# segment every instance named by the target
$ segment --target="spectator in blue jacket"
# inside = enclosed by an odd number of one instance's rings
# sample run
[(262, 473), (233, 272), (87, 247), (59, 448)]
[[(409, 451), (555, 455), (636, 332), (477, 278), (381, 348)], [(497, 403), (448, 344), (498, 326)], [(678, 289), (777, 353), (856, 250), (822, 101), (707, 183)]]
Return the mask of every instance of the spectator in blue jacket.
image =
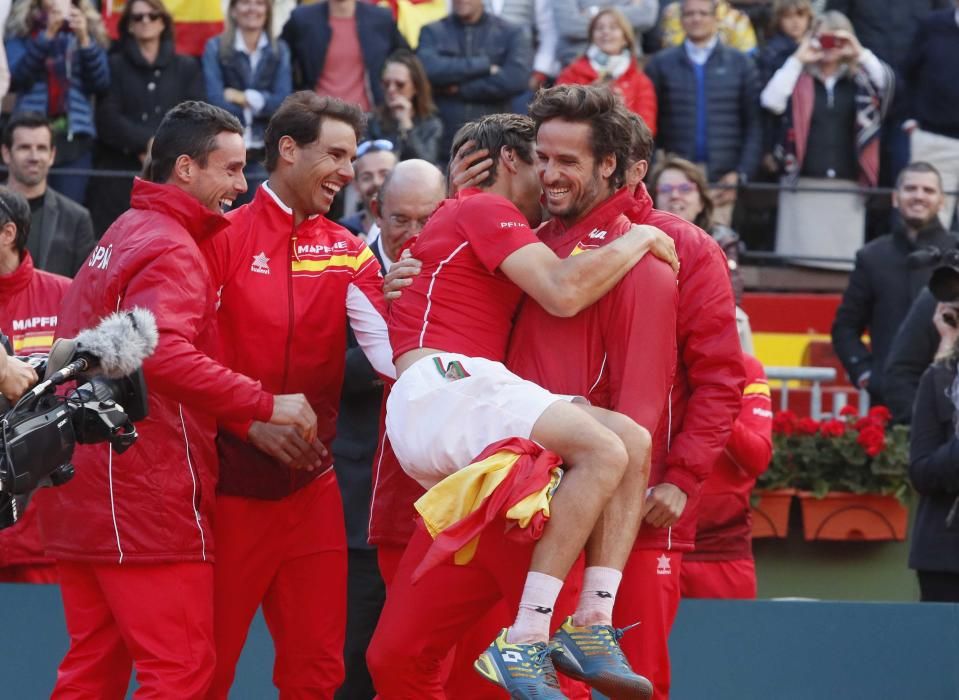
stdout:
[(509, 112), (511, 99), (527, 89), (531, 74), (532, 50), (529, 40), (521, 28), (485, 11), (482, 0), (453, 0), (451, 16), (425, 26), (421, 32), (417, 53), (430, 80), (443, 124), (444, 134), (441, 149), (441, 161), (448, 155), (453, 136), (463, 124), (493, 113)]
[(737, 184), (755, 175), (761, 156), (762, 144), (758, 72), (753, 60), (748, 56), (723, 44), (718, 35), (715, 0), (681, 0), (681, 22), (686, 38), (681, 45), (658, 52), (651, 58), (646, 70), (656, 89), (659, 111), (658, 145), (665, 150), (704, 167), (709, 181), (724, 186), (711, 192), (715, 207), (713, 218), (716, 223), (730, 226)]
[(268, 177), (262, 161), (264, 157), (264, 133), (270, 118), (286, 96), (292, 93), (292, 76), (289, 50), (285, 43), (272, 35), (272, 3), (267, 0), (230, 0), (225, 32), (207, 42), (202, 59), (203, 70), (208, 101), (234, 114), (245, 127), (244, 139), (247, 147), (247, 165), (244, 171), (248, 182), (248, 191), (236, 200), (235, 205), (239, 205), (251, 200), (257, 186)]
[(289, 47), (294, 70), (294, 82), (296, 89), (309, 89), (359, 105), (366, 113), (384, 100), (383, 90), (379, 80), (387, 57), (398, 49), (410, 47), (398, 30), (390, 10), (355, 0), (327, 0), (327, 2), (301, 6), (294, 10), (282, 31), (282, 37)]
[[(110, 88), (110, 75), (105, 50), (108, 40), (100, 15), (89, 0), (83, 0), (67, 6), (54, 0), (26, 0), (13, 5), (7, 22), (5, 46), (11, 75), (10, 91), (18, 93), (13, 112), (34, 112), (47, 115), (53, 129), (57, 156), (54, 167), (91, 169), (93, 141), (96, 135), (92, 98)], [(55, 173), (50, 176), (50, 186), (79, 203), (84, 203), (88, 175), (62, 175)]]

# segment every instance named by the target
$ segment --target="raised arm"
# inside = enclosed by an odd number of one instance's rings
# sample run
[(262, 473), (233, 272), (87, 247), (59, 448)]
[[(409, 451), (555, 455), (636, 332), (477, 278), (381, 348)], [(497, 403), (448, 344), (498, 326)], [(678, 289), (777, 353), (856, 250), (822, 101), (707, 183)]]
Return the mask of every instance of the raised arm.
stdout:
[(678, 270), (678, 259), (671, 239), (654, 226), (635, 225), (625, 235), (606, 246), (564, 259), (559, 258), (543, 243), (531, 244), (518, 249), (503, 260), (499, 267), (505, 275), (534, 299), (551, 315), (563, 317), (572, 317), (592, 304), (612, 289), (646, 253), (651, 251)]

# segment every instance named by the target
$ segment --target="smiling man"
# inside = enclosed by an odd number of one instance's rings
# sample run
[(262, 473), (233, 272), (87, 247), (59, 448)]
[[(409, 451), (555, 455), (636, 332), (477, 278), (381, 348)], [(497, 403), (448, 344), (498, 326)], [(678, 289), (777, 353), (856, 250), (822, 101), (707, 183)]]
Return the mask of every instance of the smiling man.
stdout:
[(68, 289), (60, 310), (56, 333), (69, 338), (113, 312), (145, 307), (155, 315), (159, 338), (155, 353), (142, 364), (149, 391), (149, 416), (137, 425), (139, 440), (120, 456), (101, 445), (78, 445), (73, 455), (77, 475), (63, 487), (48, 490), (37, 504), (46, 553), (56, 558), (71, 646), (58, 671), (53, 698), (111, 698), (124, 696), (135, 664), (140, 695), (198, 700), (204, 697), (214, 674), (213, 609), (213, 515), (217, 468), (214, 442), (217, 420), (249, 421), (255, 419), (295, 425), (306, 434), (315, 433), (316, 417), (303, 396), (271, 396), (259, 382), (232, 371), (210, 357), (216, 352), (215, 295), (198, 243), (229, 225), (220, 207), (244, 191), (245, 150), (240, 123), (225, 110), (200, 102), (184, 102), (166, 113), (152, 144), (149, 180), (135, 180), (129, 209), (112, 225)]
[(265, 164), (270, 178), (258, 190), (252, 202), (230, 213), (231, 229), (210, 241), (206, 250), (215, 287), (221, 288), (218, 320), (224, 363), (259, 380), (268, 388), (293, 387), (304, 393), (319, 417), (315, 441), (294, 428), (283, 431), (261, 422), (246, 421), (221, 426), (219, 437), (220, 477), (217, 492), (215, 595), (216, 676), (209, 698), (226, 698), (252, 617), (261, 604), (276, 647), (274, 678), (282, 697), (331, 697), (342, 681), (346, 608), (347, 547), (341, 498), (326, 446), (334, 439), (347, 345), (347, 320), (373, 368), (382, 376), (395, 377), (387, 334), (380, 268), (370, 249), (345, 229), (325, 218), (336, 194), (353, 180), (357, 138), (365, 126), (362, 113), (357, 106), (305, 90), (289, 96), (274, 114), (265, 132)]
[[(894, 337), (913, 302), (929, 281), (932, 268), (913, 270), (907, 264), (907, 256), (917, 249), (932, 246), (943, 250), (956, 247), (959, 242), (955, 234), (946, 232), (938, 216), (945, 202), (940, 172), (927, 162), (914, 162), (903, 169), (899, 176), (893, 198), (894, 207), (899, 211), (900, 221), (891, 232), (869, 243), (857, 252), (855, 266), (832, 326), (832, 340), (835, 350), (854, 385), (868, 390), (873, 403), (886, 404), (881, 382), (886, 359)], [(870, 336), (871, 350), (860, 339), (867, 330)]]

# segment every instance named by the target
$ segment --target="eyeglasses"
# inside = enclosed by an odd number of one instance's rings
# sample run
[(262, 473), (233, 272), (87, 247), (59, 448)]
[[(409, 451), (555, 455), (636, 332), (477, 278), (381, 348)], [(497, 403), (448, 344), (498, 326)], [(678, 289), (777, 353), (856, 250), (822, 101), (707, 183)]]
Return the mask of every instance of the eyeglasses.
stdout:
[(697, 189), (693, 183), (681, 183), (676, 185), (666, 184), (659, 184), (656, 189), (657, 194), (668, 196), (675, 192), (679, 194), (689, 194)]
[(384, 139), (378, 139), (374, 140), (368, 140), (361, 143), (357, 148), (355, 158), (360, 158), (370, 152), (390, 151), (394, 151), (394, 145), (391, 141)]
[(148, 12), (144, 13), (132, 13), (129, 15), (131, 23), (137, 23), (154, 22), (159, 20), (162, 18), (162, 14), (157, 12)]
[(685, 18), (706, 17), (710, 17), (715, 16), (715, 12), (711, 11), (699, 10), (689, 10), (682, 12), (682, 17)]
[(415, 227), (418, 230), (422, 230), (425, 226), (430, 218), (429, 216), (417, 219), (408, 217), (403, 215), (398, 215), (392, 214), (388, 217), (392, 228), (399, 230), (407, 230)]

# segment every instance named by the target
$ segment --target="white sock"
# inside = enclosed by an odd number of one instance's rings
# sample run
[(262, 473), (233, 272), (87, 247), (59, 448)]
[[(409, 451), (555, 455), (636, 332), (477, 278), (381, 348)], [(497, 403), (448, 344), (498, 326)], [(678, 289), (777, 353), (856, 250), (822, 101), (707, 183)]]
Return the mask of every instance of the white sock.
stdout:
[(573, 626), (612, 625), (612, 614), (619, 585), (622, 579), (622, 572), (612, 568), (592, 566), (585, 569), (583, 583), (583, 587), (573, 621)]
[(546, 574), (530, 571), (526, 580), (517, 616), (507, 635), (508, 643), (525, 643), (548, 642), (550, 635), (550, 624), (554, 606), (563, 584), (562, 580)]

